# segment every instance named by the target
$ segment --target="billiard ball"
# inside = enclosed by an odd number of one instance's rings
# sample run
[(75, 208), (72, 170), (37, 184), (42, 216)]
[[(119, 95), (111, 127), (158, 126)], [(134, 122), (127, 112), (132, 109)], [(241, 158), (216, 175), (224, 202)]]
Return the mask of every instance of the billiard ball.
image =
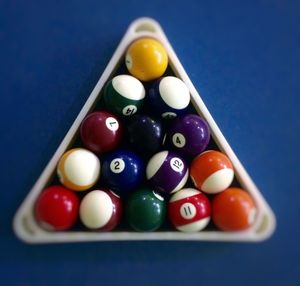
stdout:
[(234, 173), (233, 166), (231, 162), (227, 156), (219, 151), (209, 150), (198, 155), (192, 162), (190, 168), (190, 175), (195, 187), (201, 190), (206, 193), (213, 194), (219, 193), (229, 187), (232, 182), (234, 177)]
[(197, 115), (193, 114), (188, 114), (174, 119), (167, 133), (167, 137), (166, 142), (175, 150), (184, 156), (189, 156), (193, 157), (199, 154), (204, 151), (208, 144), (210, 139), (210, 133), (208, 125), (205, 120)]
[(161, 121), (145, 115), (135, 115), (127, 121), (126, 130), (126, 138), (127, 138), (131, 148), (135, 151), (142, 156), (147, 157), (152, 156), (161, 147), (162, 143), (163, 135), (163, 131)]
[(155, 114), (163, 117), (164, 118), (172, 118), (184, 113), (190, 101), (190, 94), (188, 89), (184, 82), (178, 78), (171, 76), (167, 76), (159, 79), (154, 82), (148, 91), (147, 98), (147, 103), (151, 111)]
[(84, 147), (90, 150), (95, 153), (100, 154), (110, 151), (116, 148), (120, 142), (122, 135), (122, 126), (119, 120), (113, 115), (108, 112), (100, 111), (91, 113), (85, 118), (81, 124), (80, 131), (81, 139)]
[(142, 106), (144, 102), (145, 92), (144, 86), (139, 80), (132, 76), (128, 75), (119, 75), (114, 77), (111, 81), (109, 81), (105, 88), (104, 95), (104, 102), (107, 109), (116, 114), (122, 116), (130, 116), (136, 113)]
[(129, 224), (134, 230), (139, 231), (152, 231), (157, 230), (161, 226), (165, 219), (166, 213), (166, 204), (164, 198), (157, 193), (155, 193), (152, 189), (146, 188), (141, 188), (132, 193), (127, 200), (125, 206), (125, 213), (127, 220)]
[(79, 206), (79, 199), (75, 193), (68, 189), (62, 186), (54, 185), (49, 187), (42, 191), (35, 203), (34, 211), (36, 220), (40, 226), (46, 230), (51, 231), (61, 231), (70, 229), (74, 225), (76, 221), (78, 216)]
[(160, 42), (154, 39), (150, 38), (142, 38), (133, 42), (129, 47), (126, 53), (125, 60), (126, 66), (130, 74), (139, 79), (143, 81), (149, 81), (158, 78), (163, 75), (167, 68), (168, 64), (168, 58), (167, 53), (165, 49)]
[(244, 230), (250, 227), (253, 223), (255, 219), (256, 215), (256, 209), (255, 204), (253, 200), (249, 194), (245, 191), (239, 188), (228, 188), (223, 192), (215, 196), (212, 202), (212, 218), (215, 225), (220, 229), (224, 231), (239, 231)]
[(103, 159), (101, 175), (101, 180), (109, 187), (114, 191), (122, 195), (133, 190), (139, 186), (144, 177), (144, 164), (141, 158), (133, 152), (128, 150), (124, 150), (116, 150), (106, 155)]
[(95, 154), (88, 150), (81, 148), (75, 148), (65, 152), (59, 161), (57, 169), (57, 173), (60, 181), (64, 186), (72, 190), (79, 191), (83, 191), (88, 189), (92, 187), (97, 181), (99, 177), (100, 173), (100, 162), (98, 158)]
[(161, 151), (152, 156), (147, 165), (146, 170), (146, 176), (153, 188), (158, 191), (164, 193), (172, 193), (177, 191), (183, 188), (188, 178), (188, 169), (187, 165), (183, 159), (172, 152), (168, 151)]
[(170, 220), (177, 230), (185, 232), (196, 232), (201, 230), (205, 228), (208, 224), (210, 220), (211, 210), (210, 203), (206, 195), (199, 191), (195, 189), (191, 188), (185, 188), (172, 195), (169, 201), (168, 208), (168, 215)]
[(93, 190), (84, 196), (81, 202), (79, 211), (80, 219), (84, 226), (90, 229), (97, 230), (105, 231), (109, 231), (115, 228), (119, 223), (121, 219), (122, 211), (122, 203), (120, 197), (111, 191), (109, 190)]

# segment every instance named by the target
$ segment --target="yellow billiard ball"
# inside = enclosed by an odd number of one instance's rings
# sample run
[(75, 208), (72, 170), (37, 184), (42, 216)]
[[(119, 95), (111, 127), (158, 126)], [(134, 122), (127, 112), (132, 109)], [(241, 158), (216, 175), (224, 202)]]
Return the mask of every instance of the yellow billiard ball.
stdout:
[(57, 172), (60, 182), (66, 187), (72, 190), (79, 191), (83, 191), (88, 189), (92, 187), (97, 181), (99, 177), (100, 173), (100, 162), (97, 156), (93, 153), (85, 149), (81, 148), (75, 148), (66, 152), (61, 158), (58, 164), (57, 168)]
[(168, 56), (166, 51), (162, 44), (156, 40), (151, 38), (142, 38), (133, 42), (129, 47), (126, 54), (125, 61), (128, 70), (130, 74), (142, 81), (149, 81), (158, 78), (162, 76), (166, 70), (168, 65)]

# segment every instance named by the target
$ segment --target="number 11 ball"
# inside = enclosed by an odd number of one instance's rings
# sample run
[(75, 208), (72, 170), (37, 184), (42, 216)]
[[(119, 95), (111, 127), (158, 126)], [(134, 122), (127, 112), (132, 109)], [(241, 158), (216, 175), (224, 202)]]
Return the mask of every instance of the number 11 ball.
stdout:
[(146, 176), (153, 188), (158, 191), (164, 193), (172, 193), (177, 191), (183, 188), (188, 178), (188, 169), (187, 165), (184, 160), (173, 153), (168, 151), (162, 151), (155, 154), (149, 161), (146, 168)]

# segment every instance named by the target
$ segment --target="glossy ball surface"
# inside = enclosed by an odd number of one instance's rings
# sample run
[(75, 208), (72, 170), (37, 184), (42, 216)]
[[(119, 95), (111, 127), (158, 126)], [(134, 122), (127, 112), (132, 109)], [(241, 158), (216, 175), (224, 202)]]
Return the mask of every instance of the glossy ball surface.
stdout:
[(129, 120), (126, 126), (126, 138), (127, 138), (131, 148), (142, 156), (147, 157), (153, 155), (161, 147), (162, 143), (163, 135), (163, 131), (161, 122), (159, 119), (155, 119), (145, 115), (135, 115)]
[(85, 195), (85, 196), (81, 202), (79, 212), (81, 221), (84, 225), (86, 227), (90, 229), (105, 231), (109, 231), (115, 228), (119, 223), (121, 219), (122, 211), (122, 203), (120, 197), (111, 191), (107, 190), (94, 190)]
[(112, 114), (102, 111), (90, 113), (84, 120), (81, 125), (80, 130), (81, 139), (84, 147), (90, 150), (95, 153), (100, 154), (110, 151), (116, 148), (120, 142), (122, 135), (122, 127), (120, 121)]
[(134, 230), (139, 231), (154, 231), (158, 229), (163, 223), (165, 219), (166, 213), (166, 204), (163, 197), (156, 193), (151, 189), (143, 188), (139, 189), (130, 195), (126, 202), (125, 212), (127, 220), (129, 224)]
[(75, 193), (69, 190), (62, 186), (55, 185), (47, 188), (40, 194), (35, 204), (34, 212), (36, 219), (39, 224), (43, 228), (50, 231), (61, 231), (70, 229), (74, 225), (76, 221), (78, 216), (79, 206), (79, 199)]
[(167, 53), (165, 49), (160, 42), (151, 38), (142, 38), (133, 42), (129, 47), (126, 53), (125, 60), (126, 66), (130, 74), (142, 81), (149, 81), (158, 78), (163, 75), (167, 68), (168, 64), (168, 58)]
[(214, 151), (210, 150), (202, 153), (195, 158), (192, 162), (190, 168), (190, 175), (195, 186), (199, 189), (206, 193), (213, 194), (219, 193), (229, 187), (233, 180), (234, 176), (234, 172), (232, 163), (226, 155), (218, 151)]
[(184, 186), (187, 181), (189, 172), (187, 165), (183, 159), (176, 154), (168, 151), (162, 151), (152, 156), (147, 165), (146, 170), (146, 176), (153, 188), (158, 191), (164, 193), (172, 193), (177, 191), (184, 187)]
[(169, 129), (167, 134), (167, 138), (166, 142), (175, 150), (181, 154), (185, 156), (194, 156), (198, 155), (204, 151), (208, 144), (210, 139), (210, 133), (208, 125), (205, 120), (197, 115), (193, 114), (189, 114), (175, 118)]
[(135, 189), (138, 187), (144, 178), (144, 173), (145, 169), (144, 164), (140, 157), (134, 153), (130, 151), (126, 150), (116, 150), (103, 158), (102, 171), (101, 178), (106, 185), (114, 191), (121, 195), (122, 195)]
[(184, 113), (190, 102), (190, 94), (188, 89), (184, 82), (178, 78), (171, 76), (167, 76), (159, 79), (153, 83), (148, 92), (147, 99), (147, 103), (151, 111), (155, 114), (164, 118), (173, 118), (179, 115)]
[(128, 75), (119, 75), (114, 77), (111, 81), (109, 81), (105, 88), (104, 95), (104, 100), (106, 108), (112, 112), (121, 116), (131, 116), (137, 112), (143, 106), (145, 94), (145, 90), (143, 84), (139, 80), (132, 76)]
[(223, 192), (215, 196), (212, 202), (212, 219), (216, 226), (222, 230), (227, 231), (237, 231), (244, 230), (250, 227), (253, 223), (255, 219), (256, 213), (255, 203), (249, 194), (243, 190), (239, 188), (228, 188)]
[(169, 202), (168, 207), (168, 215), (170, 220), (177, 230), (185, 232), (196, 232), (201, 230), (205, 228), (208, 224), (210, 220), (211, 210), (210, 203), (206, 195), (193, 188), (186, 188), (179, 191), (172, 195)]
[(81, 148), (75, 148), (65, 152), (59, 161), (57, 169), (57, 173), (60, 181), (64, 186), (72, 190), (79, 191), (83, 191), (88, 189), (92, 187), (97, 182), (100, 175), (100, 162), (97, 156), (93, 153), (88, 150)]

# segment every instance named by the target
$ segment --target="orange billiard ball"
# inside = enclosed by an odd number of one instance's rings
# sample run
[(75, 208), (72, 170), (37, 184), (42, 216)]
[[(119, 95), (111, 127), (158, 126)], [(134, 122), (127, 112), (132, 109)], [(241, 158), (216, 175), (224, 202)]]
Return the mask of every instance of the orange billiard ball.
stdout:
[(253, 223), (255, 219), (256, 213), (256, 209), (255, 204), (251, 196), (245, 191), (239, 188), (228, 188), (223, 192), (216, 195), (212, 202), (212, 218), (215, 225), (220, 229), (226, 231), (239, 231), (244, 230), (250, 227)]

